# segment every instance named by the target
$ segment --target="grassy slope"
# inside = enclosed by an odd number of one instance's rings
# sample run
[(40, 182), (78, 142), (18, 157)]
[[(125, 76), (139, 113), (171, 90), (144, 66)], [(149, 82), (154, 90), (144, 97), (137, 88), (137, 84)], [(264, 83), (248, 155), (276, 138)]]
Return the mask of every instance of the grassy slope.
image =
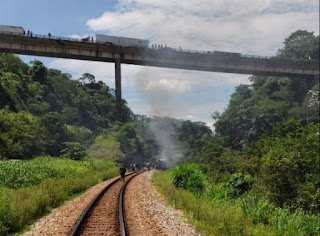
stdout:
[(269, 204), (250, 195), (245, 196), (236, 200), (231, 200), (227, 198), (226, 193), (227, 189), (221, 184), (210, 187), (207, 192), (202, 195), (197, 196), (188, 191), (175, 188), (170, 179), (170, 171), (164, 172), (156, 172), (153, 178), (153, 181), (158, 190), (164, 195), (169, 204), (184, 211), (189, 219), (202, 234), (207, 235), (299, 235), (318, 235), (319, 225), (319, 221), (318, 217), (299, 212), (291, 214), (285, 209), (276, 208)]
[(0, 235), (5, 235), (15, 233), (30, 224), (36, 219), (46, 214), (52, 209), (60, 205), (72, 197), (84, 191), (90, 187), (102, 181), (117, 175), (118, 171), (114, 163), (109, 161), (103, 161), (88, 159), (81, 161), (74, 161), (66, 159), (47, 157), (40, 157), (30, 161), (18, 161), (14, 162), (10, 161), (0, 162)]

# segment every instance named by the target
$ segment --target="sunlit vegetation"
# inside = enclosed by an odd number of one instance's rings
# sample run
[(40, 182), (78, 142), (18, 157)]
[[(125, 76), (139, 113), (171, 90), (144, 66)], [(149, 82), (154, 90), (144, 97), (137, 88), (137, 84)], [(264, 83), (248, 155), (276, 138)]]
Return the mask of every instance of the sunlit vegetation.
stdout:
[[(156, 117), (150, 118), (133, 114), (123, 99), (123, 123), (116, 120), (114, 91), (101, 81), (96, 81), (94, 75), (86, 73), (78, 79), (60, 71), (46, 68), (41, 61), (33, 61), (29, 66), (14, 55), (0, 54), (0, 234), (4, 235), (16, 232), (72, 197), (91, 186), (117, 174), (115, 162), (127, 164), (133, 163), (158, 162), (162, 151), (173, 163), (180, 162), (178, 166), (169, 171), (156, 173), (153, 180), (159, 191), (163, 193), (170, 204), (185, 211), (190, 221), (206, 235), (317, 235), (319, 228), (319, 155), (319, 82), (317, 78), (293, 78), (258, 76), (250, 77), (251, 84), (236, 87), (225, 110), (212, 116), (215, 122), (213, 131), (203, 123)], [(276, 58), (319, 60), (319, 37), (310, 32), (298, 30), (285, 39), (283, 48), (278, 51)], [(155, 132), (161, 133), (162, 137), (155, 137)], [(170, 150), (166, 150), (165, 143), (170, 144)]]
[(118, 175), (118, 169), (114, 163), (106, 161), (100, 161), (92, 159), (86, 159), (82, 161), (75, 161), (63, 158), (40, 157), (33, 160), (27, 161), (4, 161), (0, 162), (0, 235), (7, 235), (18, 231), (32, 222), (50, 211), (51, 209), (60, 205), (67, 200), (80, 193), (92, 186), (102, 181)]
[[(164, 193), (170, 203), (185, 210), (200, 231), (210, 235), (317, 235), (319, 228), (319, 188), (320, 184), (319, 171), (319, 78), (292, 78), (257, 76), (251, 76), (251, 85), (239, 85), (231, 96), (228, 106), (221, 114), (216, 112), (213, 114), (214, 124), (214, 133), (204, 129), (200, 124), (185, 121), (182, 126), (175, 129), (174, 138), (183, 155), (181, 162), (199, 164), (197, 168), (189, 164), (180, 165), (169, 172), (158, 173), (154, 180), (159, 189)], [(319, 60), (319, 37), (307, 31), (296, 31), (285, 40), (284, 47), (278, 51), (277, 57), (282, 58)], [(200, 169), (205, 176), (205, 180), (207, 191), (195, 191), (199, 178), (194, 178), (196, 171)]]
[(6, 54), (0, 54), (0, 201), (0, 235), (15, 233), (72, 197), (84, 191), (93, 185), (118, 174), (115, 162), (123, 162), (127, 163), (136, 162), (143, 163), (157, 153), (158, 147), (148, 125), (151, 120), (144, 117), (135, 116), (123, 101), (122, 111), (124, 119), (123, 123), (116, 121), (114, 91), (101, 81), (96, 81), (93, 75), (86, 73), (80, 78), (74, 78), (70, 75), (57, 70), (46, 68), (41, 61), (34, 61), (29, 65), (23, 62), (17, 56)]
[[(252, 191), (246, 193), (239, 197), (235, 198), (229, 195), (230, 191), (234, 191), (230, 185), (221, 183), (215, 184), (207, 184), (205, 191), (197, 192), (175, 186), (174, 181), (176, 175), (176, 171), (181, 172), (181, 167), (179, 170), (175, 169), (164, 172), (157, 171), (153, 178), (153, 182), (157, 188), (165, 197), (167, 203), (185, 212), (188, 219), (195, 226), (198, 231), (205, 235), (301, 235), (318, 235), (319, 227), (319, 223), (318, 216), (305, 213), (301, 211), (291, 212), (286, 208), (280, 208), (266, 202), (261, 195), (259, 196)], [(189, 178), (185, 175), (185, 181), (189, 182), (190, 186), (198, 185), (198, 179), (193, 177)], [(191, 164), (190, 168), (195, 168)]]

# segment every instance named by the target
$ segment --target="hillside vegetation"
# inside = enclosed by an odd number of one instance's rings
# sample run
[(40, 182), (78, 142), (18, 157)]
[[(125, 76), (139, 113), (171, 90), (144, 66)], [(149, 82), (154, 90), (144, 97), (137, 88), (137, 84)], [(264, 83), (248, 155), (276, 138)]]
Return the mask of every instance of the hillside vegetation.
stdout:
[(102, 181), (118, 175), (118, 169), (115, 163), (119, 161), (128, 165), (133, 162), (141, 164), (152, 159), (157, 153), (159, 148), (149, 127), (150, 118), (134, 115), (127, 105), (125, 100), (122, 101), (122, 113), (124, 118), (122, 122), (116, 121), (114, 90), (110, 88), (101, 81), (96, 81), (93, 75), (86, 73), (80, 78), (72, 78), (69, 74), (56, 70), (46, 68), (41, 61), (34, 61), (29, 65), (20, 60), (17, 56), (6, 54), (0, 54), (0, 235), (6, 235), (15, 233), (24, 229), (35, 220), (61, 204), (92, 186)]
[[(200, 124), (184, 121), (181, 126), (176, 128), (174, 136), (177, 145), (181, 150), (183, 157), (179, 162), (185, 162), (190, 164), (182, 164), (168, 172), (159, 173), (155, 176), (154, 181), (170, 203), (186, 211), (199, 230), (207, 234), (218, 235), (318, 235), (319, 227), (319, 188), (320, 184), (319, 175), (319, 78), (298, 78), (251, 76), (251, 85), (239, 85), (231, 96), (228, 106), (222, 113), (215, 112), (212, 116), (214, 120), (214, 133), (204, 129)], [(300, 30), (291, 34), (284, 42), (284, 47), (278, 51), (277, 57), (293, 59), (304, 59), (319, 60), (319, 37), (310, 32)], [(195, 162), (198, 166), (193, 166)], [(202, 175), (206, 177), (204, 181)]]
[[(94, 75), (86, 73), (80, 78), (73, 78), (68, 73), (46, 68), (41, 61), (34, 61), (29, 65), (21, 61), (17, 56), (0, 53), (0, 235), (6, 235), (20, 231), (33, 221), (89, 187), (117, 174), (116, 162), (128, 165), (132, 163), (157, 163), (158, 167), (169, 167), (178, 164), (175, 168), (155, 175), (154, 182), (170, 203), (186, 211), (190, 219), (202, 233), (217, 235), (316, 235), (319, 230), (319, 147), (319, 78), (297, 78), (254, 76), (250, 77), (250, 85), (239, 85), (231, 96), (228, 106), (222, 113), (214, 112), (212, 117), (215, 122), (213, 131), (203, 123), (179, 120), (167, 117), (147, 117), (133, 114), (123, 99), (123, 122), (116, 121), (114, 91), (101, 81), (96, 81)], [(319, 60), (319, 37), (310, 32), (298, 30), (284, 40), (284, 47), (278, 50), (277, 58)]]

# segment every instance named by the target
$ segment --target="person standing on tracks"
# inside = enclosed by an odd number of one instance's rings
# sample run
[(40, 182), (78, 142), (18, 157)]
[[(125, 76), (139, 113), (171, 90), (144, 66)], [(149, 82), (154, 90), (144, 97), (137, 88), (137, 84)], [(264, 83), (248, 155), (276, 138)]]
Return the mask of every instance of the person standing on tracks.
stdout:
[(123, 182), (125, 181), (125, 177), (126, 169), (123, 164), (121, 164), (120, 169), (120, 175)]

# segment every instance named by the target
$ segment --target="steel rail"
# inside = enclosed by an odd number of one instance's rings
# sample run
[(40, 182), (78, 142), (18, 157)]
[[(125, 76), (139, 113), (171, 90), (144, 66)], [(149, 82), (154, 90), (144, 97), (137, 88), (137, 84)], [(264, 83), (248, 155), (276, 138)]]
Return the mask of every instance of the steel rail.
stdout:
[(119, 202), (119, 212), (120, 228), (121, 236), (127, 236), (126, 224), (125, 223), (124, 216), (125, 218), (124, 211), (124, 195), (127, 184), (135, 177), (140, 174), (144, 172), (145, 171), (140, 171), (134, 175), (129, 179), (128, 179), (122, 187), (120, 191)]
[[(76, 222), (76, 223), (72, 229), (69, 234), (69, 236), (75, 236), (79, 234), (81, 227), (79, 227), (83, 224), (89, 213), (97, 204), (106, 191), (110, 189), (110, 187), (114, 185), (117, 182), (121, 180), (121, 178), (119, 177), (113, 181), (106, 186), (91, 202), (85, 209), (80, 216)], [(135, 173), (130, 173), (126, 175), (126, 177), (131, 175)]]

